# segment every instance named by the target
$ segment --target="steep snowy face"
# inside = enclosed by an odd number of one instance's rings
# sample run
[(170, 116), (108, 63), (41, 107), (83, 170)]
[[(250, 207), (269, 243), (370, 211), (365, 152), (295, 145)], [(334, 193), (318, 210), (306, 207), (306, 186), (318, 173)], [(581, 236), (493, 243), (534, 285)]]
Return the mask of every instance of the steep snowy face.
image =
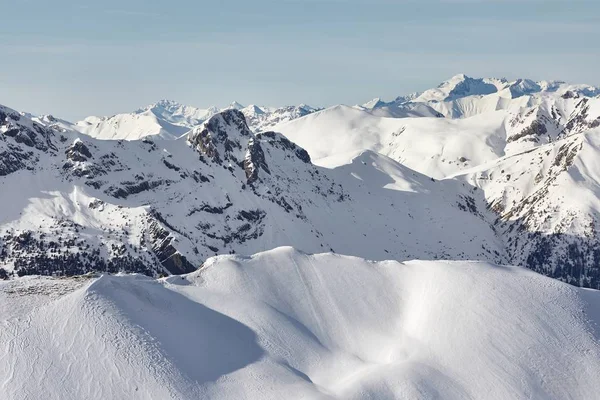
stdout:
[(556, 86), (552, 84), (549, 84), (542, 88), (542, 85), (529, 79), (518, 79), (505, 86), (510, 92), (511, 98), (516, 98), (527, 95), (541, 92), (543, 90), (551, 90), (556, 88)]
[(172, 123), (166, 120), (149, 108), (148, 110), (127, 114), (120, 114), (109, 117), (89, 117), (82, 121), (77, 122), (73, 127), (76, 130), (87, 135), (98, 139), (107, 140), (138, 140), (149, 136), (167, 139), (175, 139), (189, 131), (189, 127)]
[(30, 277), (0, 283), (0, 347), (4, 362), (0, 363), (0, 397), (113, 399), (130, 398), (187, 399), (198, 398), (223, 399), (326, 399), (439, 398), (452, 400), (511, 399), (587, 400), (595, 398), (600, 390), (599, 292), (576, 288), (518, 267), (502, 267), (487, 263), (435, 261), (375, 262), (330, 253), (310, 255), (285, 247), (247, 257), (225, 255), (211, 258), (192, 274), (157, 280), (137, 275), (57, 279)]
[(576, 134), (518, 155), (505, 157), (477, 168), (460, 178), (482, 189), (491, 209), (498, 213), (497, 228), (505, 240), (512, 262), (527, 266), (543, 274), (561, 279), (576, 285), (600, 288), (600, 242), (597, 233), (600, 228), (598, 213), (600, 209), (600, 180), (597, 157), (600, 144), (598, 137), (600, 131), (596, 129), (583, 134)]
[(336, 106), (287, 123), (278, 125), (274, 128), (307, 150), (316, 164), (330, 167), (348, 163), (356, 153), (367, 149), (381, 153), (415, 170), (438, 179), (504, 155), (506, 140), (506, 131), (503, 125), (507, 115), (502, 112), (476, 116), (469, 119), (423, 118), (384, 118), (367, 111), (345, 106)]
[[(73, 131), (60, 131), (44, 127), (21, 116), (19, 122), (25, 136), (30, 130), (36, 141), (25, 141), (11, 128), (3, 128), (0, 165), (11, 165), (0, 180), (0, 199), (5, 217), (0, 222), (0, 263), (19, 274), (78, 274), (93, 270), (114, 272), (122, 270), (155, 274), (192, 272), (209, 256), (221, 253), (252, 253), (283, 245), (292, 245), (309, 252), (328, 250), (375, 259), (441, 258), (505, 260), (501, 245), (485, 218), (485, 206), (471, 189), (461, 183), (438, 183), (370, 150), (356, 155), (350, 164), (331, 170), (312, 165), (308, 152), (274, 131), (252, 135), (241, 111), (230, 109), (214, 116), (180, 140), (158, 140), (121, 141), (97, 140)], [(434, 232), (420, 221), (428, 221), (441, 227)], [(14, 168), (14, 159), (23, 156), (22, 167)]]

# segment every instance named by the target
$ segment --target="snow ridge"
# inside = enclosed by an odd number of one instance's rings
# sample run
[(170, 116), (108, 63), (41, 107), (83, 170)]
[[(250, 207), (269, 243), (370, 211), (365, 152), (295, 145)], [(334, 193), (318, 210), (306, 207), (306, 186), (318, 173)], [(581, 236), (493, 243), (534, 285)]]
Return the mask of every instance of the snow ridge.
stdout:
[[(521, 268), (497, 266), (485, 263), (436, 261), (376, 262), (329, 253), (309, 255), (285, 246), (248, 257), (225, 255), (208, 259), (200, 270), (188, 275), (157, 280), (137, 275), (71, 279), (45, 279), (37, 277), (0, 283), (0, 340), (5, 362), (0, 364), (1, 398), (76, 398), (249, 399), (312, 398), (318, 399), (411, 398), (433, 398), (442, 393), (445, 399), (518, 398), (593, 399), (600, 389), (597, 378), (600, 373), (598, 332), (599, 293), (576, 288)], [(30, 380), (31, 374), (45, 379)]]

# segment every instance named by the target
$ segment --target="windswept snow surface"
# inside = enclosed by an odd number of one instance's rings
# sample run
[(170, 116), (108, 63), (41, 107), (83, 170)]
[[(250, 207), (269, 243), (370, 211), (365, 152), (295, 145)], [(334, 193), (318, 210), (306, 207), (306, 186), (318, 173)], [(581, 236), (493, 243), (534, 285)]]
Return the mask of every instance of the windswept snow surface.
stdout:
[(0, 283), (0, 399), (296, 399), (594, 399), (600, 391), (600, 354), (598, 322), (599, 292), (576, 288), (518, 267), (503, 267), (477, 262), (414, 261), (403, 263), (392, 261), (376, 262), (333, 254), (308, 255), (285, 246), (249, 257), (220, 256), (209, 259), (200, 270), (188, 275), (156, 280), (138, 275), (61, 279), (28, 277)]

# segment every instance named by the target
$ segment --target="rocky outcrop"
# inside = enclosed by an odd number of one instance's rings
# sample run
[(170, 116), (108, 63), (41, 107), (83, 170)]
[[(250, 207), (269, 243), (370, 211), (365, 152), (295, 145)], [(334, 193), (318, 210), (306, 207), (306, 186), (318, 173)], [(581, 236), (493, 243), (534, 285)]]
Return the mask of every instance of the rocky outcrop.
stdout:
[(92, 154), (88, 148), (81, 140), (77, 139), (65, 152), (67, 159), (76, 162), (83, 162), (87, 161), (92, 158)]
[(188, 142), (201, 154), (218, 163), (228, 162), (232, 164), (238, 165), (242, 162), (248, 142), (253, 136), (246, 123), (244, 115), (240, 111), (231, 109), (215, 115), (200, 126), (192, 130), (188, 136)]
[(155, 218), (150, 221), (147, 231), (147, 244), (165, 270), (172, 274), (181, 274), (195, 271), (196, 267), (189, 262), (186, 257), (181, 254), (176, 248), (175, 239), (172, 233)]

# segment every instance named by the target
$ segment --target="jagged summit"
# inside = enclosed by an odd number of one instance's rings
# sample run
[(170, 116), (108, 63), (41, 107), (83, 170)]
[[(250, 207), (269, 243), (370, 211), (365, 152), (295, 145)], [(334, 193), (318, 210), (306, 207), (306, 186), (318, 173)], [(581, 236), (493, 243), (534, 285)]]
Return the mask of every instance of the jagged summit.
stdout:
[(216, 162), (227, 161), (239, 166), (244, 158), (247, 144), (253, 135), (247, 124), (243, 113), (237, 109), (231, 108), (216, 114), (199, 126), (194, 128), (187, 136), (187, 141), (200, 152)]

